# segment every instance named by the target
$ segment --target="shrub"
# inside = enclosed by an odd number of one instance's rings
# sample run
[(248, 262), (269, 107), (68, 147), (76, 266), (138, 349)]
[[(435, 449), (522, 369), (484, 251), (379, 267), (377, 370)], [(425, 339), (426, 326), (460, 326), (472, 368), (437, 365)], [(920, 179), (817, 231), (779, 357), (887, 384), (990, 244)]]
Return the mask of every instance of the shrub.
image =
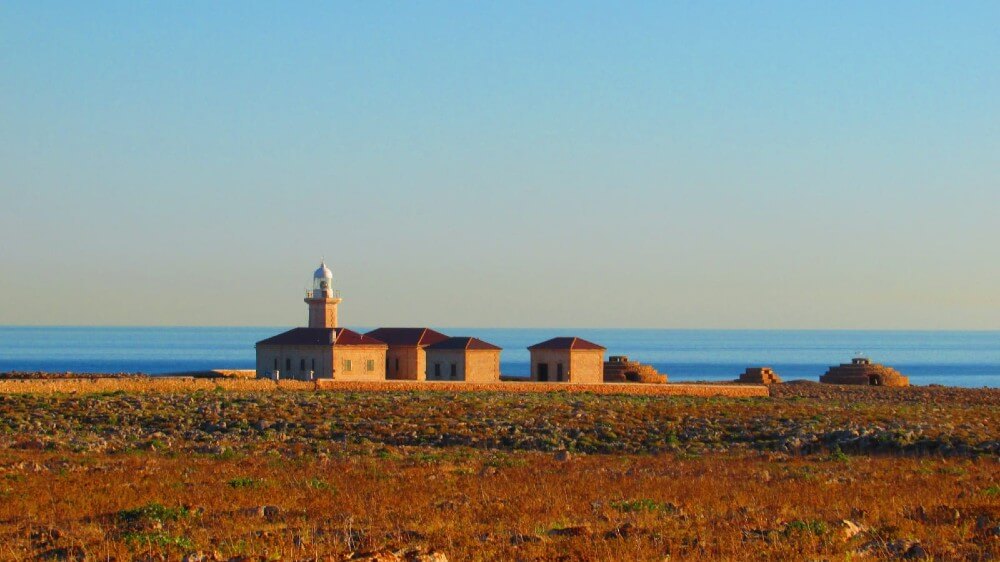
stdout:
[(227, 481), (227, 485), (234, 489), (255, 488), (260, 487), (263, 483), (263, 481), (249, 477), (237, 477)]
[(673, 506), (647, 498), (617, 501), (610, 502), (611, 507), (619, 511), (627, 513), (634, 512), (644, 512), (667, 511), (671, 510)]
[(786, 536), (793, 534), (813, 534), (817, 536), (821, 536), (827, 533), (828, 528), (825, 522), (817, 520), (802, 521), (797, 519), (786, 524), (782, 532)]
[(159, 503), (150, 503), (143, 506), (124, 510), (118, 512), (118, 519), (123, 522), (130, 523), (148, 521), (153, 521), (162, 523), (184, 519), (190, 516), (190, 512), (188, 508), (182, 506), (173, 508), (165, 506)]

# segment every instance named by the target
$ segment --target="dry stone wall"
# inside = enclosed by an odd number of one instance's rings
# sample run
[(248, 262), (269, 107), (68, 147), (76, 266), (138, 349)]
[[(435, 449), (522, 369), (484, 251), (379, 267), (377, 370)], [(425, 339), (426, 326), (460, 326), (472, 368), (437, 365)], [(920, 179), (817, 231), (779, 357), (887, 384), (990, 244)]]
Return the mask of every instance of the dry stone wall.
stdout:
[(768, 387), (761, 385), (675, 384), (645, 385), (606, 383), (596, 384), (518, 382), (475, 383), (465, 382), (411, 381), (351, 381), (321, 380), (312, 382), (287, 380), (277, 382), (265, 379), (211, 379), (188, 377), (129, 377), (113, 379), (108, 378), (33, 380), (0, 380), (0, 394), (72, 394), (126, 392), (151, 392), (232, 391), (266, 392), (297, 391), (327, 391), (368, 392), (410, 390), (414, 391), (539, 393), (554, 392), (663, 396), (700, 396), (769, 397)]

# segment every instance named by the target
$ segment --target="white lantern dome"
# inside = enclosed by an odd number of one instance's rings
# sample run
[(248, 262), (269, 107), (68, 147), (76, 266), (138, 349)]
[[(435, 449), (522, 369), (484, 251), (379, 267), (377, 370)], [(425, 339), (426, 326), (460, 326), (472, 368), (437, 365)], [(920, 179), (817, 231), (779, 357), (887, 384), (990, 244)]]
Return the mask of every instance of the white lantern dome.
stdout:
[(314, 273), (314, 279), (322, 279), (320, 278), (333, 279), (332, 271), (325, 265), (325, 261), (321, 261), (321, 265)]
[(332, 271), (325, 265), (325, 261), (322, 261), (320, 267), (314, 272), (313, 281), (313, 298), (329, 298), (334, 296)]

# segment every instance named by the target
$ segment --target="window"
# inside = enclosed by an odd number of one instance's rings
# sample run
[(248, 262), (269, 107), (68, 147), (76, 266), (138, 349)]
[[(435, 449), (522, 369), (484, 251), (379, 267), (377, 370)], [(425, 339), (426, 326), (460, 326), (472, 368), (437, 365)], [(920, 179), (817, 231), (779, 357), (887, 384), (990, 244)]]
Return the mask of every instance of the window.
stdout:
[(300, 359), (300, 371), (305, 371), (306, 363), (305, 358), (301, 358), (303, 359)]
[(274, 360), (274, 369), (275, 371), (279, 370), (279, 361), (277, 357), (275, 357)]
[(373, 359), (369, 359), (366, 363), (366, 367), (367, 371), (371, 372), (375, 370), (375, 362)]
[(452, 379), (456, 379), (457, 377), (457, 366), (455, 363), (451, 363), (450, 366), (450, 378)]
[(441, 377), (441, 364), (439, 363), (435, 363), (434, 366), (434, 377), (438, 379), (442, 378)]
[(352, 369), (352, 362), (350, 359), (347, 359), (343, 360), (343, 370), (346, 372), (350, 372)]
[(559, 381), (563, 381), (563, 363), (558, 363), (557, 366), (557, 372), (556, 376), (557, 376), (556, 380)]
[(286, 358), (286, 365), (285, 367), (286, 371), (291, 371), (291, 360), (290, 358)]
[(312, 358), (311, 361), (311, 370), (315, 371), (315, 358)]

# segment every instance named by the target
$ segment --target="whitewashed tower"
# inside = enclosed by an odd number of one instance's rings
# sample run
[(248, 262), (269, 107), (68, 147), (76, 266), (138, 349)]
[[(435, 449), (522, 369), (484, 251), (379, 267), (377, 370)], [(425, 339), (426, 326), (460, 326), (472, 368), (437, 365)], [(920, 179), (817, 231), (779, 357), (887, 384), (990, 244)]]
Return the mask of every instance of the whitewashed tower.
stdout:
[(327, 268), (324, 260), (314, 274), (313, 281), (313, 289), (307, 295), (305, 301), (309, 307), (309, 328), (334, 328), (338, 326), (337, 315), (337, 306), (342, 300), (339, 296), (339, 291), (333, 290), (333, 278), (331, 270)]

